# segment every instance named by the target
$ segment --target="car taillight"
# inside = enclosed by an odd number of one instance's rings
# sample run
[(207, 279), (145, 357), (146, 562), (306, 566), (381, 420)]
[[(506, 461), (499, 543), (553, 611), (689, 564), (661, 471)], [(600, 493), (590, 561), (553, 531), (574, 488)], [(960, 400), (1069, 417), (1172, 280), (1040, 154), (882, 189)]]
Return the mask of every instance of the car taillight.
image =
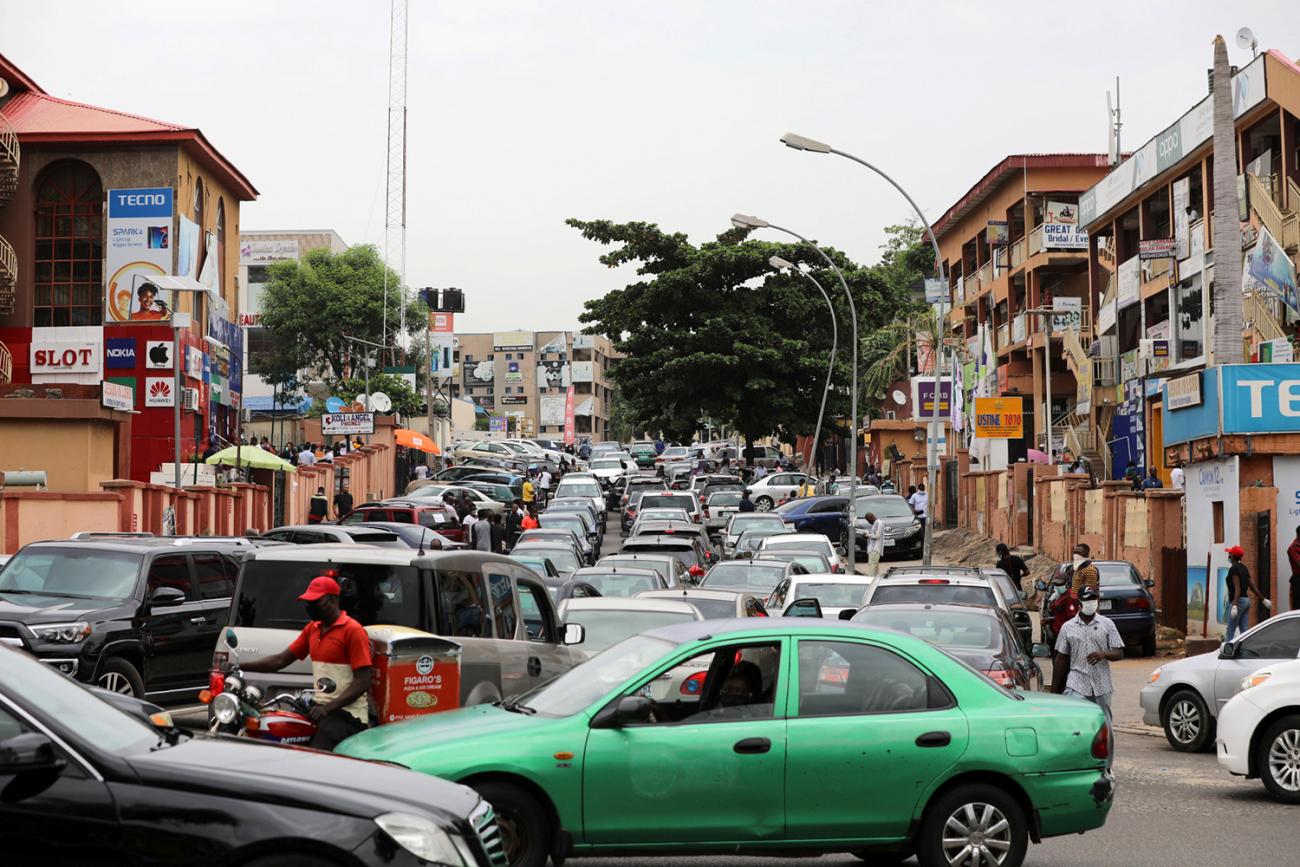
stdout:
[(950, 583), (949, 579), (933, 578), (927, 579), (920, 579), (917, 584), (930, 585), (946, 585)]
[(1015, 686), (1015, 679), (1013, 673), (1001, 667), (996, 667), (982, 671), (984, 674), (996, 683), (1006, 688), (1011, 688)]
[(1106, 759), (1110, 758), (1109, 748), (1110, 744), (1110, 734), (1109, 725), (1104, 722), (1094, 738), (1091, 747), (1091, 755), (1097, 759)]
[(1150, 600), (1144, 596), (1140, 596), (1138, 597), (1134, 597), (1127, 600), (1127, 607), (1138, 609), (1150, 609), (1151, 605)]
[(218, 670), (214, 670), (210, 672), (208, 690), (213, 695), (219, 695), (224, 692), (225, 682), (225, 676)]
[(679, 693), (683, 695), (693, 696), (701, 693), (708, 673), (707, 670), (695, 673), (691, 675), (684, 680), (679, 688)]

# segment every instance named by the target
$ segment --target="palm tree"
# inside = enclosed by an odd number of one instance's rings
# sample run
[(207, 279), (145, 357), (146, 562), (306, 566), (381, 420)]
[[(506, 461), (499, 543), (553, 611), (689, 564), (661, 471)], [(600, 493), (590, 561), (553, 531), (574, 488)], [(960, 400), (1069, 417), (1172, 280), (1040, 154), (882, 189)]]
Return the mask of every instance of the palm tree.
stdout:
[(1241, 244), (1236, 186), (1237, 173), (1235, 129), (1231, 81), (1225, 41), (1221, 35), (1214, 39), (1213, 91), (1213, 222), (1214, 274), (1213, 297), (1214, 325), (1212, 338), (1213, 360), (1215, 364), (1241, 363), (1243, 359), (1242, 335), (1244, 324), (1241, 278), (1242, 266)]
[(940, 344), (940, 328), (934, 309), (927, 309), (898, 318), (862, 339), (860, 354), (865, 369), (860, 378), (860, 385), (869, 402), (878, 399), (893, 382), (911, 375), (915, 357), (917, 370), (931, 365), (930, 355)]

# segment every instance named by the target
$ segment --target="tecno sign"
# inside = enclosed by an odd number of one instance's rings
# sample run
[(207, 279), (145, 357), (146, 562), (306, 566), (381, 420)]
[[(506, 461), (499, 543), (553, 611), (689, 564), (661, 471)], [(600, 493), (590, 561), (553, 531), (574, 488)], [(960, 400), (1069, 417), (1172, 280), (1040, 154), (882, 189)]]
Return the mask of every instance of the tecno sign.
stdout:
[(1300, 364), (1244, 364), (1220, 366), (1222, 402), (1222, 429), (1224, 433), (1300, 432)]
[(70, 344), (66, 343), (48, 344), (33, 343), (31, 347), (31, 367), (33, 373), (65, 372), (76, 373), (97, 373), (100, 369), (100, 344)]

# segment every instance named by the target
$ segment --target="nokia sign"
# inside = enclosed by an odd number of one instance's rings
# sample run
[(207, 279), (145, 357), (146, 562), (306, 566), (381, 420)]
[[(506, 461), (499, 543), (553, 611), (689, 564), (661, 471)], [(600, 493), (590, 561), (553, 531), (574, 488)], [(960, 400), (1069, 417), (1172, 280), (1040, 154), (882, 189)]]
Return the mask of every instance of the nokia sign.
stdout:
[(106, 342), (105, 360), (107, 368), (135, 368), (136, 359), (135, 338), (109, 338)]

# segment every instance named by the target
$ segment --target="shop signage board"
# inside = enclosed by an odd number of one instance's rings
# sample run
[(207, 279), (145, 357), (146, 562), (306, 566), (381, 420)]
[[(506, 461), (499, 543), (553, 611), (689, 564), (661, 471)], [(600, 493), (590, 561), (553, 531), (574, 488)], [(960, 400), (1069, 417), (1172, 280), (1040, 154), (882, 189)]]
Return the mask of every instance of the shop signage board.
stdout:
[(1045, 250), (1086, 250), (1088, 246), (1088, 234), (1076, 224), (1047, 222), (1043, 224), (1043, 245)]
[(454, 313), (448, 312), (429, 312), (429, 330), (437, 334), (449, 334), (454, 332)]
[(198, 380), (202, 380), (204, 375), (204, 354), (199, 348), (192, 346), (186, 346), (184, 354), (184, 372), (187, 377)]
[(1247, 258), (1246, 273), (1254, 288), (1261, 286), (1283, 301), (1293, 313), (1300, 313), (1300, 301), (1297, 297), (1297, 275), (1294, 263), (1265, 227), (1260, 227), (1258, 240)]
[(105, 322), (148, 321), (168, 321), (174, 308), (170, 292), (159, 290), (151, 278), (173, 273), (173, 242), (174, 194), (170, 187), (131, 189), (110, 189), (107, 193), (107, 216), (105, 262)]
[(513, 405), (526, 404), (528, 399), (524, 396), (502, 396), (499, 400), (500, 404)]
[(496, 416), (489, 419), (489, 431), (497, 433), (506, 433), (508, 420), (505, 416)]
[(1078, 225), (1078, 207), (1077, 203), (1053, 201), (1048, 200), (1046, 210), (1046, 223), (1062, 225)]
[(175, 402), (175, 391), (172, 377), (162, 376), (164, 377), (145, 377), (144, 382), (144, 406), (149, 407), (173, 407)]
[(136, 361), (136, 341), (132, 338), (106, 338), (105, 365), (109, 368), (134, 368)]
[(281, 239), (277, 240), (263, 239), (240, 241), (240, 265), (262, 265), (277, 261), (294, 260), (299, 260), (299, 243), (297, 239)]
[(1294, 352), (1291, 342), (1286, 338), (1276, 338), (1261, 342), (1258, 348), (1258, 361), (1262, 363), (1290, 363), (1294, 361)]
[(147, 341), (145, 352), (145, 367), (149, 369), (169, 369), (173, 367), (173, 352), (174, 346), (172, 341)]
[(454, 376), (454, 361), (455, 337), (450, 334), (435, 334), (430, 334), (430, 373), (440, 381), (444, 381)]
[(1055, 312), (1051, 318), (1053, 332), (1058, 333), (1071, 330), (1077, 331), (1081, 330), (1082, 314), (1082, 299), (1077, 297), (1057, 297), (1053, 299), (1052, 306)]
[(975, 436), (981, 439), (1022, 439), (1024, 435), (1023, 430), (1023, 399), (1019, 397), (978, 397), (974, 399), (975, 407)]
[(343, 413), (326, 413), (321, 415), (321, 429), (322, 435), (344, 435), (363, 434), (368, 435), (374, 433), (374, 412), (345, 412)]
[(1140, 285), (1140, 257), (1134, 256), (1119, 265), (1117, 271), (1118, 303), (1121, 310), (1139, 301)]
[(1009, 242), (1009, 225), (1007, 221), (990, 220), (987, 224), (986, 234), (987, 236), (987, 243), (991, 246), (1006, 246)]
[(534, 336), (532, 331), (514, 331), (512, 332), (497, 332), (493, 334), (493, 345), (494, 351), (532, 351), (534, 347)]
[(101, 401), (103, 406), (110, 409), (129, 412), (134, 409), (134, 392), (130, 387), (114, 382), (105, 380), (101, 385)]
[(98, 340), (52, 340), (34, 335), (29, 351), (29, 363), (33, 377), (44, 377), (36, 381), (42, 382), (59, 381), (49, 378), (71, 375), (93, 374), (97, 376), (102, 372), (102, 343)]
[(1174, 258), (1176, 250), (1176, 240), (1171, 238), (1139, 240), (1139, 260), (1144, 261), (1149, 260)]
[(949, 294), (946, 282), (937, 278), (926, 278), (924, 283), (925, 289), (925, 299), (928, 304), (936, 304), (947, 303)]
[(1180, 260), (1187, 258), (1190, 254), (1190, 216), (1189, 212), (1190, 192), (1190, 178), (1183, 178), (1174, 182), (1172, 186), (1172, 202), (1174, 223), (1175, 257)]
[[(912, 401), (915, 416), (920, 419), (933, 416), (935, 412), (934, 402), (935, 390), (935, 384), (932, 378), (914, 377), (912, 381), (913, 392)], [(952, 383), (946, 379), (941, 379), (939, 388), (940, 402), (938, 414), (946, 417), (951, 411), (951, 391)]]
[(1165, 409), (1173, 411), (1201, 405), (1203, 401), (1201, 387), (1201, 376), (1198, 372), (1186, 376), (1168, 380), (1166, 387)]

